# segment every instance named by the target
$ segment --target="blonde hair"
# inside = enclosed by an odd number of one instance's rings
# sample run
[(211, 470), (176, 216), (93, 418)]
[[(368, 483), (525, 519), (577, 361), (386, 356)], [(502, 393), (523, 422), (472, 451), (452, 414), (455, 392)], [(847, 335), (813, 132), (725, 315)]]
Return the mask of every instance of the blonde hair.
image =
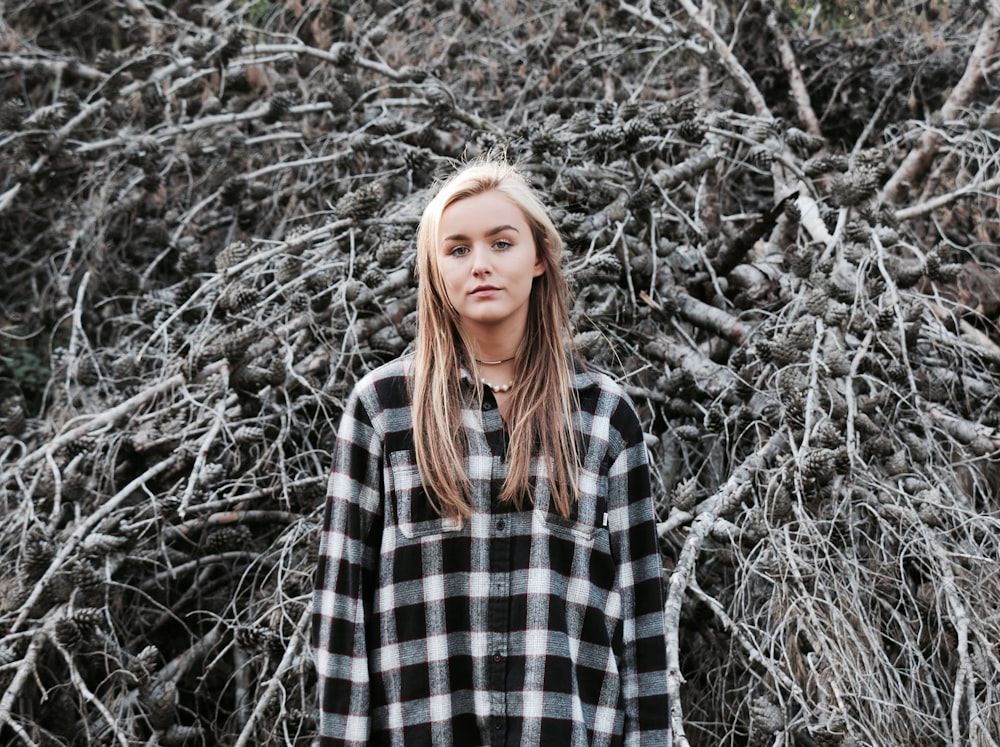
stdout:
[(531, 231), (544, 272), (534, 279), (530, 296), (526, 332), (517, 352), (515, 374), (517, 385), (511, 394), (508, 421), (510, 432), (508, 473), (499, 498), (521, 508), (531, 493), (531, 458), (544, 458), (552, 504), (565, 517), (575, 499), (579, 459), (572, 417), (575, 405), (569, 363), (575, 357), (566, 303), (567, 289), (560, 265), (563, 242), (546, 209), (529, 183), (512, 165), (494, 160), (482, 160), (463, 167), (445, 182), (423, 212), (417, 235), (418, 327), (412, 383), (415, 456), (428, 497), (440, 514), (459, 518), (471, 515), (471, 487), (464, 464), (466, 444), (455, 435), (463, 433), (460, 369), (464, 366), (472, 375), (480, 399), (483, 394), (470, 341), (463, 336), (459, 315), (448, 299), (437, 265), (441, 216), (448, 207), (458, 201), (491, 191), (499, 192), (520, 208)]

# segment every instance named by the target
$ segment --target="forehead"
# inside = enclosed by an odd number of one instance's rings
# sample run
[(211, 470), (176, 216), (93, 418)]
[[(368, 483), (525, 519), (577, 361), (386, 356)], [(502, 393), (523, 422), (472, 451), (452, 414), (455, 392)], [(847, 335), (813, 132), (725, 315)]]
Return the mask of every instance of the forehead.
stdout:
[(500, 225), (511, 225), (522, 231), (528, 229), (528, 223), (521, 208), (507, 196), (495, 190), (482, 193), (461, 199), (449, 205), (442, 213), (440, 224), (440, 236), (444, 237), (457, 233), (468, 235), (476, 231), (488, 231)]

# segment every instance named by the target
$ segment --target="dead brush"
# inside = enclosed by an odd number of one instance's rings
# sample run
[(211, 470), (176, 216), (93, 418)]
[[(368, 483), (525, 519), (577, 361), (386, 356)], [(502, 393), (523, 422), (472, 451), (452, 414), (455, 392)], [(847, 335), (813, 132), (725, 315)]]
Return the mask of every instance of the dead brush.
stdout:
[[(308, 651), (312, 577), (334, 427), (355, 380), (410, 347), (417, 332), (414, 228), (435, 179), (463, 159), (494, 148), (516, 161), (546, 195), (565, 236), (576, 344), (590, 360), (619, 377), (641, 413), (652, 463), (666, 581), (674, 744), (994, 744), (1000, 729), (999, 607), (1000, 341), (997, 330), (996, 140), (962, 116), (988, 117), (989, 96), (973, 88), (991, 17), (971, 6), (948, 22), (942, 43), (957, 54), (930, 58), (923, 35), (871, 19), (872, 35), (845, 47), (842, 36), (812, 34), (755, 3), (736, 16), (715, 2), (715, 19), (684, 0), (672, 8), (623, 4), (537, 10), (515, 3), (351, 3), (349, 18), (322, 7), (216, 8), (205, 26), (184, 10), (131, 1), (120, 14), (88, 6), (48, 24), (44, 3), (9, 2), (4, 20), (15, 50), (0, 62), (0, 133), (4, 306), (0, 422), (0, 742), (27, 745), (307, 745), (315, 733), (312, 663)], [(21, 362), (26, 345), (44, 351), (45, 384), (34, 389)], [(913, 123), (910, 94), (949, 115)], [(891, 65), (898, 83), (875, 75)]]

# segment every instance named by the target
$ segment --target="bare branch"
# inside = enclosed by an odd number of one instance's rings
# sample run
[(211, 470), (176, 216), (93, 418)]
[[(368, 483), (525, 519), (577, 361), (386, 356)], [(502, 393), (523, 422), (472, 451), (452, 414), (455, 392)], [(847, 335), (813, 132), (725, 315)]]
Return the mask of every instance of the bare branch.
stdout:
[[(998, 31), (1000, 16), (995, 10), (984, 22), (961, 79), (952, 90), (940, 113), (941, 119), (946, 122), (957, 120), (980, 89), (985, 76), (984, 71), (996, 49), (1000, 35)], [(942, 144), (942, 135), (930, 128), (921, 138), (916, 148), (911, 151), (883, 188), (884, 198), (890, 202), (897, 202), (921, 177), (927, 170)]]

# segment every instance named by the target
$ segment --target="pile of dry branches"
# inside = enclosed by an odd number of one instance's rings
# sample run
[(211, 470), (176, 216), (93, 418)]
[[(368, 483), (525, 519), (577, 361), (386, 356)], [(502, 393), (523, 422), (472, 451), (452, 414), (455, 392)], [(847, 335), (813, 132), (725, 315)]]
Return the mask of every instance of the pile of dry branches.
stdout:
[(415, 332), (414, 227), (435, 176), (488, 149), (504, 149), (544, 192), (567, 239), (577, 345), (626, 384), (644, 419), (662, 523), (675, 743), (778, 745), (995, 744), (1000, 730), (1000, 328), (996, 48), (1000, 13), (930, 3), (902, 10), (902, 22), (830, 31), (816, 15), (791, 18), (770, 2), (536, 4), (453, 2), (178, 4), (175, 9), (145, 1), (18, 2), (0, 19), (0, 248), (3, 280), (0, 574), (0, 741), (28, 745), (307, 744), (314, 732), (313, 671), (306, 646), (313, 566), (331, 441), (344, 396), (362, 373), (408, 349)]

